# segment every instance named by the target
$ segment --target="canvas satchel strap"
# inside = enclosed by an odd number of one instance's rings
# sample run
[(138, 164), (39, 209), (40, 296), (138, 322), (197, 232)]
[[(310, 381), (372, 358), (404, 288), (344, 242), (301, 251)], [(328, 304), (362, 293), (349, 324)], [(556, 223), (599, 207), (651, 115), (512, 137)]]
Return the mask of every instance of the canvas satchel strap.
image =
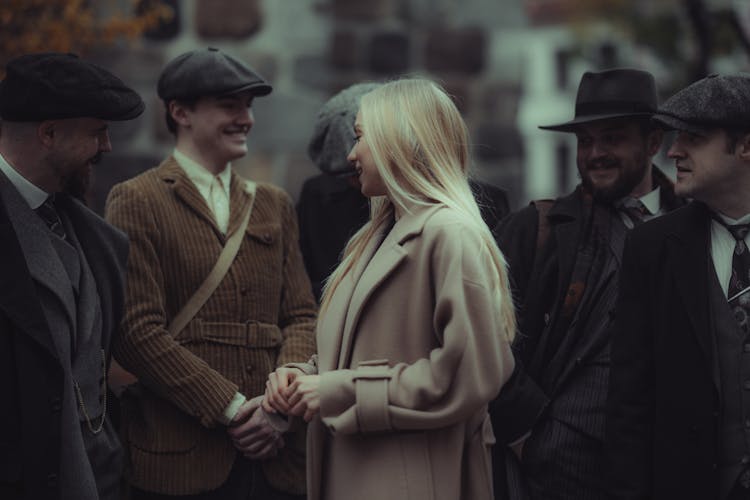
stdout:
[[(247, 180), (245, 190), (251, 195), (251, 202), (238, 230), (229, 237), (216, 263), (207, 277), (198, 289), (178, 313), (168, 327), (168, 331), (172, 337), (177, 337), (186, 327), (215, 290), (227, 272), (238, 251), (249, 222), (256, 196), (256, 183)], [(127, 387), (133, 387), (138, 380), (133, 374), (127, 371), (113, 358), (110, 364), (108, 375), (108, 383), (113, 392), (119, 397)]]
[(171, 336), (176, 339), (213, 293), (223, 279), (237, 254), (248, 225), (256, 197), (256, 184), (251, 181), (246, 181), (246, 190), (251, 196), (250, 204), (239, 228), (230, 236), (210, 273), (201, 285), (173, 319), (167, 329)]

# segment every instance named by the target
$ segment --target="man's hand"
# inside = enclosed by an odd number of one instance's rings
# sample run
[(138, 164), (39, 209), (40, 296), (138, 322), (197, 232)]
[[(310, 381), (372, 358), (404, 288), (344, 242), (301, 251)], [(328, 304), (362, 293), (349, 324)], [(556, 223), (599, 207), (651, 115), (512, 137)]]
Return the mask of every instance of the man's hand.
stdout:
[(285, 392), (286, 399), (290, 408), (289, 415), (302, 416), (307, 423), (320, 411), (320, 395), (319, 393), (320, 375), (299, 375), (294, 380), (287, 388)]
[(239, 409), (227, 430), (235, 446), (245, 457), (255, 460), (261, 460), (276, 456), (278, 449), (283, 448), (284, 442), (281, 434), (271, 426), (260, 408), (260, 397), (245, 402)]
[(286, 392), (289, 385), (299, 376), (304, 372), (297, 368), (280, 367), (269, 374), (266, 386), (265, 396), (262, 403), (263, 409), (269, 413), (277, 413), (288, 414), (291, 408), (287, 401)]

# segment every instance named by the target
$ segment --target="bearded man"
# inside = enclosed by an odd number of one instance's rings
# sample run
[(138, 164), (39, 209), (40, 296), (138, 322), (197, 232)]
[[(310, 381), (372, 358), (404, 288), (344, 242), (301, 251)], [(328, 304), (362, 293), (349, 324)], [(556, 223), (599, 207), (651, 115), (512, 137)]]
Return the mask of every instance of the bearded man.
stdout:
[(519, 331), (514, 348), (518, 364), (513, 377), (490, 407), (499, 444), (494, 449), (494, 470), (497, 498), (564, 499), (587, 500), (605, 498), (602, 472), (605, 408), (608, 384), (610, 340), (622, 250), (628, 229), (679, 206), (683, 203), (675, 197), (671, 181), (652, 164), (652, 158), (660, 149), (663, 134), (650, 120), (658, 105), (653, 75), (633, 68), (584, 73), (579, 86), (573, 121), (540, 128), (576, 134), (577, 142), (577, 165), (582, 181), (572, 193), (553, 200), (538, 201), (503, 220), (497, 228), (498, 242), (509, 262), (517, 309)]
[(71, 54), (37, 53), (22, 55), (8, 62), (0, 90), (0, 276), (0, 396), (4, 402), (0, 420), (0, 497), (6, 500), (37, 499), (117, 500), (120, 495), (119, 485), (124, 459), (116, 431), (109, 421), (106, 387), (110, 353), (122, 315), (128, 243), (125, 235), (79, 202), (94, 163), (112, 149), (107, 122), (135, 119), (146, 108), (140, 96), (110, 72)]

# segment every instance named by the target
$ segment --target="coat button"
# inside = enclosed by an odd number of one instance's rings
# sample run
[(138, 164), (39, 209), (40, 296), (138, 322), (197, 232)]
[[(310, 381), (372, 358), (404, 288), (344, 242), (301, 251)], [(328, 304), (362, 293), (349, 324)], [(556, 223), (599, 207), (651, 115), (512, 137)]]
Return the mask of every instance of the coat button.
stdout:
[(58, 478), (57, 474), (53, 473), (52, 473), (48, 475), (46, 479), (48, 487), (53, 488), (57, 487), (58, 483)]
[(51, 410), (55, 413), (57, 413), (61, 411), (61, 398), (52, 398), (51, 405)]
[(254, 369), (253, 365), (248, 365), (245, 367), (245, 371), (248, 373), (253, 373)]

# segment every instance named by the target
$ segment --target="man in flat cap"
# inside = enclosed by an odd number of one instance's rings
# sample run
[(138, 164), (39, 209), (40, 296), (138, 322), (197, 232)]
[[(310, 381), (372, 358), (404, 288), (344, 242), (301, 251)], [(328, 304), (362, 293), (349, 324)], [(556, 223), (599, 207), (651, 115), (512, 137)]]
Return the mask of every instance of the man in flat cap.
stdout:
[(102, 154), (111, 150), (107, 121), (135, 119), (145, 109), (141, 98), (116, 77), (101, 68), (69, 54), (45, 53), (20, 56), (8, 62), (0, 90), (0, 274), (0, 394), (4, 405), (0, 415), (0, 499), (46, 499), (117, 500), (123, 453), (107, 414), (106, 375), (110, 359), (110, 348), (122, 315), (125, 267), (128, 249), (126, 237), (67, 193), (87, 185), (90, 171)]
[(158, 93), (165, 103), (167, 125), (177, 138), (174, 152), (159, 166), (113, 188), (106, 203), (106, 218), (129, 234), (131, 243), (123, 333), (114, 349), (117, 360), (140, 380), (134, 389), (125, 390), (126, 432), (131, 461), (130, 479), (133, 499), (191, 498), (232, 500), (295, 498), (305, 492), (304, 431), (280, 435), (259, 409), (268, 373), (284, 363), (305, 361), (315, 352), (314, 333), (316, 306), (299, 250), (296, 216), (289, 196), (276, 186), (244, 180), (232, 169), (231, 162), (247, 154), (246, 138), (253, 124), (252, 101), (271, 92), (271, 86), (243, 62), (214, 48), (184, 53), (167, 64), (158, 81)]
[[(653, 75), (633, 68), (584, 73), (579, 86), (573, 121), (540, 128), (576, 134), (577, 164), (582, 183), (571, 193), (553, 201), (540, 200), (503, 220), (498, 229), (498, 242), (509, 262), (518, 310), (519, 333), (514, 347), (519, 366), (490, 409), (499, 444), (495, 449), (496, 498), (504, 498), (506, 488), (511, 498), (588, 500), (605, 498), (602, 474), (605, 405), (609, 370), (609, 344), (623, 243), (628, 229), (678, 206), (671, 183), (651, 162), (661, 145), (662, 132), (650, 124), (658, 103)], [(510, 445), (517, 457), (509, 455), (503, 445)]]
[(677, 135), (668, 153), (677, 167), (676, 193), (693, 199), (686, 207), (632, 232), (625, 246), (618, 312), (612, 349), (612, 368), (608, 415), (607, 441), (610, 454), (613, 499), (661, 498), (738, 500), (750, 498), (750, 292), (750, 260), (748, 252), (750, 220), (750, 79), (749, 75), (711, 76), (689, 85), (665, 102), (654, 118), (666, 128), (676, 130)]

